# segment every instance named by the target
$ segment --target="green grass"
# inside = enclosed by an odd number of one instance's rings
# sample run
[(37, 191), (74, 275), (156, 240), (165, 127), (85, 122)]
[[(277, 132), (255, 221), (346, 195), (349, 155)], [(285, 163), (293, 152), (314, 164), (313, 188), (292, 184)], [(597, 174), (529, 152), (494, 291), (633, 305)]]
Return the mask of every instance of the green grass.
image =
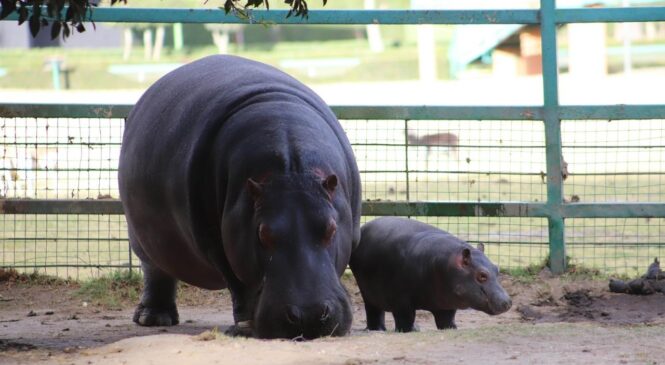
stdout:
[[(52, 89), (50, 69), (47, 65), (47, 60), (52, 57), (63, 58), (69, 71), (70, 89), (99, 90), (128, 89), (145, 89), (161, 75), (149, 76), (142, 82), (135, 76), (117, 76), (108, 72), (109, 66), (123, 64), (168, 63), (185, 63), (209, 55), (217, 53), (217, 49), (211, 46), (190, 49), (182, 53), (176, 53), (169, 49), (165, 49), (159, 62), (144, 61), (142, 48), (134, 49), (129, 60), (122, 60), (122, 49), (105, 49), (95, 50), (54, 48), (50, 49), (21, 50), (7, 49), (0, 50), (0, 67), (7, 69), (7, 75), (0, 78), (0, 88), (33, 89)], [(418, 79), (417, 51), (414, 43), (399, 42), (399, 47), (388, 44), (385, 51), (379, 54), (371, 52), (366, 40), (345, 40), (314, 42), (281, 42), (267, 49), (259, 45), (249, 46), (244, 50), (232, 50), (233, 54), (249, 58), (279, 67), (283, 60), (302, 59), (355, 58), (360, 62), (358, 66), (350, 68), (340, 73), (333, 72), (312, 78), (304, 69), (285, 69), (305, 83), (376, 81), (384, 81)], [(439, 75), (447, 75), (447, 65), (443, 61), (439, 66)], [(438, 54), (445, 54), (445, 46), (439, 46)]]
[(100, 305), (109, 308), (120, 308), (128, 303), (133, 304), (138, 301), (142, 285), (142, 275), (135, 271), (123, 270), (119, 270), (103, 276), (86, 280), (81, 283), (81, 287), (76, 294), (83, 299), (95, 305)]

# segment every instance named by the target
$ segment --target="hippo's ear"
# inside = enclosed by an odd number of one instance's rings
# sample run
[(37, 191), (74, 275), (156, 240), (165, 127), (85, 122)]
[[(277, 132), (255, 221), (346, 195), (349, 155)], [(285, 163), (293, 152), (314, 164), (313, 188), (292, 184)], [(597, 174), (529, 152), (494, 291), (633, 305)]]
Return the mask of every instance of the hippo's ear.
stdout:
[(322, 184), (324, 188), (328, 194), (330, 198), (331, 200), (332, 198), (335, 190), (338, 184), (338, 179), (336, 175), (332, 174), (327, 177), (327, 178), (323, 180)]
[(464, 248), (462, 251), (462, 265), (465, 266), (470, 266), (471, 264), (471, 250), (468, 248)]
[(263, 190), (260, 184), (252, 179), (253, 178), (248, 178), (246, 182), (246, 188), (248, 192), (252, 198), (255, 202), (259, 200), (260, 199), (262, 194), (262, 190)]
[(484, 251), (485, 247), (483, 243), (478, 243), (477, 248), (480, 252), (484, 253)]

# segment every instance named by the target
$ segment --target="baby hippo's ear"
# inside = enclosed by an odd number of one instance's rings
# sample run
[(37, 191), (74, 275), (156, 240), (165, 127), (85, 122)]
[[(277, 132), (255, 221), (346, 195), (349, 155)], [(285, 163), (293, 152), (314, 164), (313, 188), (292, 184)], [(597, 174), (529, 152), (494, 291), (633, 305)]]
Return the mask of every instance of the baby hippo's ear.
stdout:
[(464, 248), (462, 251), (462, 265), (463, 267), (467, 267), (471, 265), (471, 252), (469, 248)]
[(484, 251), (485, 247), (483, 243), (478, 243), (477, 248), (480, 252), (484, 253)]

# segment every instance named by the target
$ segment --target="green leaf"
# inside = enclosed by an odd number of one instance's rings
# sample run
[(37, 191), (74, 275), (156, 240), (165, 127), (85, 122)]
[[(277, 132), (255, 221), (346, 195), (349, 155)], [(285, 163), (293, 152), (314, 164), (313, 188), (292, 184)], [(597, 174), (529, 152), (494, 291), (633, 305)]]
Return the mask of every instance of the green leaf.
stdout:
[(40, 28), (40, 18), (35, 14), (34, 14), (30, 16), (29, 21), (29, 25), (30, 31), (34, 39), (38, 33)]
[(14, 0), (0, 0), (0, 4), (2, 7), (2, 9), (0, 13), (0, 20), (3, 19), (12, 13), (16, 10), (16, 1)]
[(28, 18), (28, 15), (29, 13), (27, 8), (22, 2), (21, 5), (18, 11), (19, 15), (18, 22), (19, 25), (23, 24)]
[(69, 37), (70, 33), (70, 29), (68, 24), (63, 22), (63, 38), (65, 38)]
[(51, 39), (54, 40), (58, 37), (62, 28), (62, 22), (58, 21), (54, 21), (52, 25), (51, 32)]

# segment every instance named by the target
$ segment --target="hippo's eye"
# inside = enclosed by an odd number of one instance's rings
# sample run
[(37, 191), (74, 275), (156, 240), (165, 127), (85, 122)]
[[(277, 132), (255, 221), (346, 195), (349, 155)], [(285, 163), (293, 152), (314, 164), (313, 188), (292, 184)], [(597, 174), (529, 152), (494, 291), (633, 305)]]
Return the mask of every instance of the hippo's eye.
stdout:
[(322, 242), (324, 246), (325, 246), (329, 245), (336, 231), (337, 225), (336, 227), (336, 222), (332, 219), (331, 218), (326, 227), (326, 230), (323, 237)]
[(274, 246), (274, 238), (271, 233), (268, 227), (264, 224), (260, 224), (258, 233), (260, 242), (261, 242), (262, 246), (268, 249), (272, 249)]
[(485, 283), (488, 279), (488, 274), (484, 272), (481, 272), (477, 274), (477, 281), (482, 284), (483, 283)]

